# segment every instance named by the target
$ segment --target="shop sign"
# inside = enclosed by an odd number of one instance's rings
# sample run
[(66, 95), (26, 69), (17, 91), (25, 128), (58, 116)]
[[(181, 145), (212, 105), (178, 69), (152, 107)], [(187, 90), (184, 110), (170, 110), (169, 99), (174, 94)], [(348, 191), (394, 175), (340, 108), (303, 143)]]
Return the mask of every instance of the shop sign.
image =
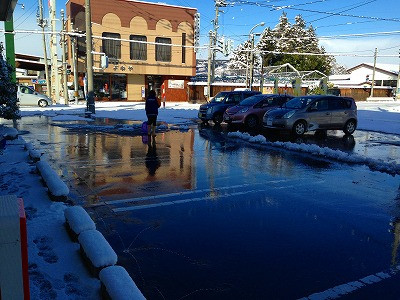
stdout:
[(31, 82), (34, 84), (42, 84), (40, 85), (46, 84), (46, 79), (38, 79), (40, 80), (36, 79), (31, 79)]
[(168, 80), (168, 88), (173, 89), (184, 89), (184, 80)]

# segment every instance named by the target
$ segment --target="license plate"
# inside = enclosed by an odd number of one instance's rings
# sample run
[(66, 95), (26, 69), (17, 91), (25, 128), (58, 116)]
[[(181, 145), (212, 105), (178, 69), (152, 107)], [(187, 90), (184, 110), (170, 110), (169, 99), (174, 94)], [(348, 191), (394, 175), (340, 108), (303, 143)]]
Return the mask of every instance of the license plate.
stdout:
[(267, 126), (272, 126), (272, 118), (268, 118), (267, 121)]
[(230, 117), (229, 116), (225, 116), (224, 119), (224, 120), (229, 121), (230, 119)]

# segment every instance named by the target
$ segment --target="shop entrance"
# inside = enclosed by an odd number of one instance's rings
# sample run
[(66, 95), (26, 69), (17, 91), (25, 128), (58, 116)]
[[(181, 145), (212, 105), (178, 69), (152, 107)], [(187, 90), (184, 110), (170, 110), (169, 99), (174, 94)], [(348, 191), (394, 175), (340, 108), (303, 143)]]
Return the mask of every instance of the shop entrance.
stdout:
[(163, 80), (162, 76), (156, 75), (147, 75), (146, 78), (146, 86), (148, 87), (148, 91), (151, 90), (155, 90), (157, 97), (161, 97), (161, 88), (163, 81)]

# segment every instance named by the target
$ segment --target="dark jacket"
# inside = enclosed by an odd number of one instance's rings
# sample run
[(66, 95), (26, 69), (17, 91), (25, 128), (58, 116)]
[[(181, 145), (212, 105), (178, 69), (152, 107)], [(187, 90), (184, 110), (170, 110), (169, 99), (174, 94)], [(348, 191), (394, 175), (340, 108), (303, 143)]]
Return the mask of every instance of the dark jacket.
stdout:
[(149, 96), (146, 100), (145, 106), (146, 114), (147, 115), (158, 115), (158, 109), (160, 106), (160, 105), (157, 98)]

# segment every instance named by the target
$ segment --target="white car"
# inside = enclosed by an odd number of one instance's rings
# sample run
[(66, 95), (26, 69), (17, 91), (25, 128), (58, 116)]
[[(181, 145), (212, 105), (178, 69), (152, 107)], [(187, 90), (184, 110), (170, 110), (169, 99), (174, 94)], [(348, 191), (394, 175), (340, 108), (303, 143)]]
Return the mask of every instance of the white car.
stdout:
[(51, 104), (52, 103), (51, 99), (47, 96), (43, 94), (37, 92), (31, 88), (27, 86), (21, 85), (17, 85), (18, 88), (17, 93), (17, 97), (19, 104), (20, 105), (24, 106), (25, 105), (36, 105), (41, 107), (45, 107)]

